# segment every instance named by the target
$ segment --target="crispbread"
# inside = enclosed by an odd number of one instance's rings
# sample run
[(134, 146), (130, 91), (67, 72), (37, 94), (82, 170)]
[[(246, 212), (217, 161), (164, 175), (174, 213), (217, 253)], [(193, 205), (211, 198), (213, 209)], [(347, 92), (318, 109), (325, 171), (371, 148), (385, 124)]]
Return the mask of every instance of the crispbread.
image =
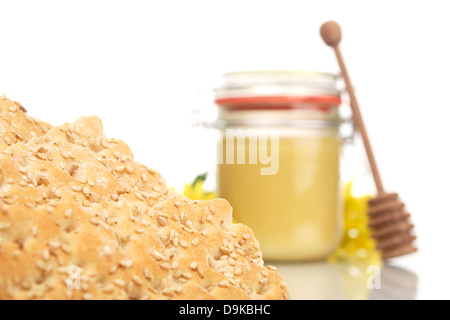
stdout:
[(288, 299), (288, 293), (285, 284), (273, 267), (264, 267), (259, 245), (248, 226), (232, 223), (232, 210), (227, 201), (220, 199), (208, 201), (193, 201), (169, 189), (159, 173), (134, 161), (131, 151), (123, 141), (105, 138), (101, 122), (97, 117), (82, 117), (74, 123), (55, 127), (28, 117), (16, 103), (4, 98), (0, 101), (1, 139), (17, 134), (21, 136), (0, 144), (0, 299)]
[(39, 136), (48, 131), (50, 127), (49, 123), (42, 122), (30, 117), (26, 114), (26, 110), (20, 103), (8, 99), (4, 96), (0, 96), (0, 151), (10, 145), (20, 141), (26, 142), (33, 137)]

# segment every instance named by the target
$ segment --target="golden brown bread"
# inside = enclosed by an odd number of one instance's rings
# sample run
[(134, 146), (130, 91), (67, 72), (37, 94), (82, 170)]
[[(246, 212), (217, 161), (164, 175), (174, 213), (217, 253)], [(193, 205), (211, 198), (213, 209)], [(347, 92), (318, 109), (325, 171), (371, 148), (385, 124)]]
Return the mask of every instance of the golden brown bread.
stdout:
[[(0, 98), (0, 184), (0, 299), (288, 299), (288, 293), (285, 285), (273, 267), (264, 267), (259, 245), (249, 228), (241, 224), (232, 224), (232, 210), (227, 201), (220, 199), (208, 201), (193, 201), (169, 189), (158, 173), (134, 161), (130, 149), (122, 141), (106, 138), (103, 133), (101, 121), (95, 117), (84, 117), (71, 124), (54, 127), (28, 117), (19, 104), (4, 98)], [(70, 290), (69, 285), (77, 287)]]
[(4, 96), (0, 96), (0, 150), (2, 150), (8, 146), (17, 142), (26, 142), (33, 137), (39, 136), (46, 132), (50, 129), (50, 125), (44, 122), (38, 121), (30, 117), (26, 113), (26, 109), (19, 103), (8, 99)]

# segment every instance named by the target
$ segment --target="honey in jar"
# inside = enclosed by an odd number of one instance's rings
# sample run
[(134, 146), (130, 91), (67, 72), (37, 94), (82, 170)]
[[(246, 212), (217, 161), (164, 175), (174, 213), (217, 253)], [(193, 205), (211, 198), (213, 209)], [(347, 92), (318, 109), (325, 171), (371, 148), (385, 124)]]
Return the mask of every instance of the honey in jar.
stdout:
[(330, 74), (289, 71), (256, 71), (231, 73), (223, 76), (221, 85), (215, 90), (215, 102), (218, 107), (218, 120), (215, 125), (223, 133), (218, 145), (217, 189), (220, 197), (227, 199), (233, 208), (234, 219), (251, 227), (260, 243), (265, 260), (286, 261), (316, 260), (325, 258), (337, 248), (341, 240), (343, 219), (341, 209), (340, 162), (341, 141), (339, 128), (341, 123), (338, 110), (341, 101), (339, 92), (336, 88), (336, 77)]

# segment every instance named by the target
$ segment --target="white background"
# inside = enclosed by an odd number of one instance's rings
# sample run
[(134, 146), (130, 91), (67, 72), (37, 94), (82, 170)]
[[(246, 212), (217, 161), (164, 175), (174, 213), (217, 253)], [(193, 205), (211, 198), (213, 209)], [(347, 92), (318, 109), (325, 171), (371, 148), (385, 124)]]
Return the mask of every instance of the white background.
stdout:
[(344, 32), (341, 48), (354, 84), (387, 190), (399, 191), (412, 214), (418, 236), (419, 254), (395, 261), (419, 276), (419, 298), (450, 298), (448, 288), (450, 211), (448, 203), (450, 174), (449, 127), (450, 23), (448, 1), (260, 1), (169, 1), (0, 1), (0, 93), (23, 104), (31, 115), (55, 125), (74, 120), (81, 115), (97, 115), (102, 119), (108, 136), (122, 139), (131, 146), (137, 160), (162, 172), (169, 184), (178, 188), (208, 167), (207, 155), (212, 150), (202, 141), (202, 134), (190, 127), (191, 112), (197, 92), (211, 87), (221, 74), (228, 71), (266, 69), (294, 69), (339, 72), (331, 49), (323, 44), (318, 34), (319, 25), (330, 19), (339, 21)]

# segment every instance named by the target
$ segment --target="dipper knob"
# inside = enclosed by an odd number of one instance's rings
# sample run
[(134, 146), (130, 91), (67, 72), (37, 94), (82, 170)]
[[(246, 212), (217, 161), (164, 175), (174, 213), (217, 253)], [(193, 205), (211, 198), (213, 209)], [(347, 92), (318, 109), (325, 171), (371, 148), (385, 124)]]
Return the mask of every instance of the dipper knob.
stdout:
[(341, 29), (338, 23), (334, 21), (328, 21), (321, 26), (320, 30), (320, 34), (324, 42), (328, 45), (332, 47), (336, 46), (340, 43), (341, 39)]

